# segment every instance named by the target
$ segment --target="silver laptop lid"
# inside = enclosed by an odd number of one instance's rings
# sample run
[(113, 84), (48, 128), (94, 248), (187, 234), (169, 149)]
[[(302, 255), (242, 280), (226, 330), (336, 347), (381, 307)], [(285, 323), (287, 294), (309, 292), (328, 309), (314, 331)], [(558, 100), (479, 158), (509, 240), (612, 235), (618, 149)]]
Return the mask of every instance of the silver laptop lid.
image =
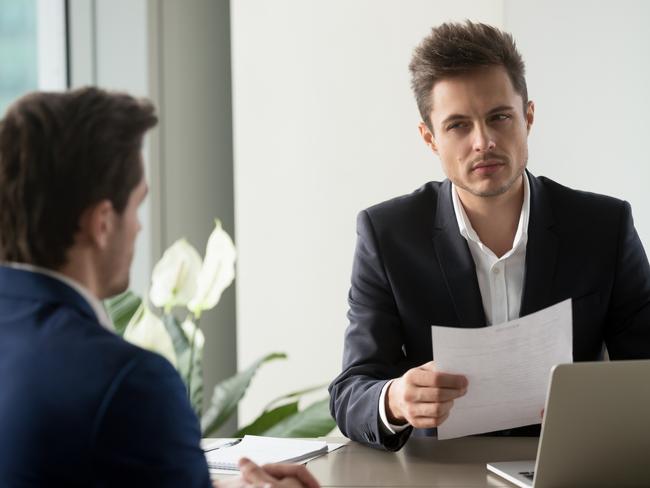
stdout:
[(536, 462), (534, 486), (540, 488), (569, 486), (574, 487), (584, 486), (597, 487), (650, 486), (650, 360), (591, 362), (558, 365), (553, 368)]

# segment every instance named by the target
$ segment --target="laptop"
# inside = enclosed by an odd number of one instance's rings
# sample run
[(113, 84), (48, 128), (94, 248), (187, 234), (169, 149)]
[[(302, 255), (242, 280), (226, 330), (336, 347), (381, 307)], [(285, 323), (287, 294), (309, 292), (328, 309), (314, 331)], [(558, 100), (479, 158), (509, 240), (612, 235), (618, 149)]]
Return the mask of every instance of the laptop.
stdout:
[(650, 486), (650, 359), (606, 362), (588, 362), (557, 365), (552, 370), (536, 461), (500, 462), (489, 463), (486, 468), (517, 486), (524, 488), (571, 487), (599, 487)]

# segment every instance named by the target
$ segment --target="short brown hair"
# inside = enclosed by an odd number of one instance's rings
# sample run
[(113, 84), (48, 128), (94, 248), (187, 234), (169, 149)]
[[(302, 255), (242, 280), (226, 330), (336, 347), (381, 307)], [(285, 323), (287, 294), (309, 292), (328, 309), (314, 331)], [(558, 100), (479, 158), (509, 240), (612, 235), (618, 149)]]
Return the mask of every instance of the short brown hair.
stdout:
[(525, 111), (528, 100), (524, 63), (512, 36), (492, 26), (467, 20), (464, 24), (460, 23), (445, 23), (432, 29), (431, 34), (424, 39), (416, 48), (409, 66), (412, 77), (411, 84), (422, 119), (431, 130), (430, 114), (433, 108), (431, 94), (434, 84), (441, 79), (460, 75), (483, 67), (502, 66), (506, 69), (514, 88), (522, 97)]
[(132, 191), (143, 178), (140, 150), (144, 133), (158, 122), (151, 102), (136, 99), (126, 94), (109, 92), (97, 88), (87, 87), (67, 92), (33, 92), (13, 103), (0, 123), (0, 260), (28, 263), (56, 270), (66, 263), (66, 251), (72, 246), (83, 211), (107, 198), (119, 214), (123, 212)]

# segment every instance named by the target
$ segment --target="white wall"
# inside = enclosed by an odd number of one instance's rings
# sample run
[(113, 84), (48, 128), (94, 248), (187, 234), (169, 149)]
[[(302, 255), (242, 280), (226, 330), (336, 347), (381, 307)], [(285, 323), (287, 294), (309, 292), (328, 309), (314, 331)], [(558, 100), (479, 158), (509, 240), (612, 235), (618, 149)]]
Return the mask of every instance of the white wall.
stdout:
[(248, 422), (273, 397), (305, 386), (329, 382), (340, 370), (342, 346), (357, 211), (374, 203), (414, 190), (426, 181), (443, 177), (438, 164), (420, 140), (417, 128), (419, 117), (410, 89), (408, 66), (413, 48), (434, 24), (467, 18), (502, 25), (502, 1), (358, 0), (305, 1), (301, 0), (249, 0), (231, 2), (232, 37), (236, 239), (239, 253), (237, 285), (238, 363), (240, 369), (269, 351), (286, 351), (290, 360), (269, 364), (262, 370), (240, 408), (240, 422)]
[(594, 2), (589, 0), (530, 2), (508, 0), (505, 4), (505, 28), (513, 33), (527, 63), (529, 96), (536, 102), (536, 120), (530, 138), (530, 168), (536, 174), (543, 174), (571, 187), (608, 194), (627, 200), (631, 203), (637, 229), (647, 249), (650, 244), (650, 198), (647, 193), (650, 180), (650, 151), (648, 147), (650, 102), (650, 2), (642, 0), (619, 0), (615, 2)]

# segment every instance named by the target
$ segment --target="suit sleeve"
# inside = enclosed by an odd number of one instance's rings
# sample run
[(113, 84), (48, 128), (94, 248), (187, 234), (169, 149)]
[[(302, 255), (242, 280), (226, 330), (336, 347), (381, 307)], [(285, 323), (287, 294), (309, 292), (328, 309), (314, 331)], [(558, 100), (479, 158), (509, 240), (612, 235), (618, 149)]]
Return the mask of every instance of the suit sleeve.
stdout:
[(412, 427), (397, 434), (388, 434), (381, 424), (378, 408), (382, 387), (389, 379), (401, 376), (404, 372), (406, 359), (403, 352), (402, 326), (370, 217), (366, 211), (359, 214), (357, 221), (357, 242), (354, 259), (349, 297), (348, 327), (345, 336), (342, 373), (330, 384), (330, 409), (342, 433), (351, 439), (374, 447), (392, 450), (400, 449), (409, 437)]
[(650, 358), (650, 268), (646, 254), (634, 226), (629, 203), (624, 202), (621, 214), (614, 281), (608, 314), (608, 328), (605, 339), (610, 359), (645, 359)]
[(135, 358), (125, 365), (115, 379), (105, 398), (96, 422), (94, 439), (96, 458), (94, 462), (95, 478), (103, 480), (96, 486), (109, 487), (138, 487), (142, 486), (204, 488), (212, 487), (206, 461), (200, 446), (201, 433), (198, 421), (188, 400), (185, 387), (179, 375), (170, 363), (159, 355), (143, 350)]

